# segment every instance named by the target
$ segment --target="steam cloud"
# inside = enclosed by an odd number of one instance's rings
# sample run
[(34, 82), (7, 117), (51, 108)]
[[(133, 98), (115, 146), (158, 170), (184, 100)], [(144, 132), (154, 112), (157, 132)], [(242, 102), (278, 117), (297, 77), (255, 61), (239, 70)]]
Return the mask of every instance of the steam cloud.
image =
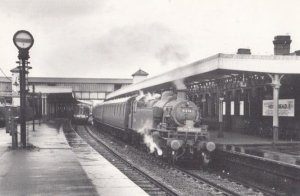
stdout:
[(186, 85), (184, 83), (183, 79), (178, 80), (174, 81), (174, 84), (177, 90), (183, 90), (187, 89)]
[(136, 98), (137, 102), (138, 101), (144, 98), (144, 100), (145, 102), (156, 99), (160, 98), (161, 95), (159, 94), (153, 94), (149, 93), (149, 92), (145, 95), (143, 91), (142, 92), (140, 89), (139, 94)]
[[(145, 145), (149, 148), (150, 152), (150, 153), (154, 153), (156, 151), (159, 156), (161, 156), (163, 152), (162, 151), (160, 147), (155, 143), (153, 138), (151, 134), (150, 134), (148, 130), (152, 129), (153, 122), (151, 121), (153, 120), (147, 120), (142, 127), (137, 130), (139, 134), (141, 134), (143, 137), (143, 141)], [(151, 95), (150, 92), (149, 94)], [(142, 95), (138, 96), (139, 97)]]
[(144, 142), (150, 150), (150, 154), (151, 153), (155, 152), (156, 149), (158, 155), (160, 156), (162, 155), (162, 151), (153, 140), (153, 137), (150, 135), (145, 134), (144, 137)]

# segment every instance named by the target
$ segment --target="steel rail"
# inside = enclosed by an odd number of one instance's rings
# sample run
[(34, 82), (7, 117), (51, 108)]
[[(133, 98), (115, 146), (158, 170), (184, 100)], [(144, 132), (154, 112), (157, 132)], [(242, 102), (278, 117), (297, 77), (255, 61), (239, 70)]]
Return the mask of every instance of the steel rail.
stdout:
[[(113, 150), (107, 145), (100, 140), (87, 126), (84, 126), (85, 129), (90, 136), (104, 147), (108, 151), (112, 154), (122, 162), (132, 169), (136, 171), (150, 182), (154, 185), (159, 188), (168, 195), (171, 196), (175, 196), (179, 195), (172, 190), (158, 181), (153, 178), (146, 173), (123, 158)], [(144, 188), (142, 187), (141, 187), (142, 189)], [(128, 177), (130, 177), (129, 175)]]

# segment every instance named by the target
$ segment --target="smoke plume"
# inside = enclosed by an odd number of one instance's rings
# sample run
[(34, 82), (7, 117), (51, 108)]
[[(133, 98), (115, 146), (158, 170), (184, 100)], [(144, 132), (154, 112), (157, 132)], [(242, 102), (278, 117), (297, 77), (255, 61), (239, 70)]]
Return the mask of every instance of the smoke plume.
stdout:
[(184, 47), (179, 44), (173, 44), (170, 43), (165, 45), (155, 54), (157, 60), (158, 58), (162, 65), (166, 65), (172, 63), (182, 63), (188, 57), (188, 53)]

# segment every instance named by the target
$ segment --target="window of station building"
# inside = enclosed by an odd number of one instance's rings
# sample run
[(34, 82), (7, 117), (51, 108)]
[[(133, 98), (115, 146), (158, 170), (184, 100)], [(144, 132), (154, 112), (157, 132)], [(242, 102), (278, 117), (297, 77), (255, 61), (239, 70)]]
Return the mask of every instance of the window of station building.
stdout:
[(208, 115), (208, 103), (207, 96), (205, 95), (203, 95), (201, 101), (202, 101), (203, 109), (203, 117), (207, 117)]
[(207, 100), (207, 104), (208, 116), (211, 117), (212, 117), (213, 110), (213, 106), (212, 108), (213, 104), (212, 95), (207, 95), (206, 102)]
[(244, 114), (244, 101), (239, 101), (239, 115), (243, 116)]
[(241, 90), (236, 90), (235, 95), (235, 99), (234, 97), (235, 103), (235, 112), (234, 110), (235, 115), (241, 115), (240, 112), (240, 101), (242, 98), (242, 94)]
[(211, 116), (214, 117), (216, 116), (217, 112), (217, 107), (216, 109), (217, 103), (217, 98), (215, 92), (213, 95), (212, 93), (211, 100)]
[(201, 116), (202, 118), (204, 114), (203, 108), (203, 104), (201, 100), (202, 100), (202, 96), (204, 95), (200, 95), (198, 98), (197, 104), (199, 108)]
[[(262, 116), (262, 101), (264, 98), (265, 95), (269, 100), (270, 95), (271, 96), (269, 92), (267, 92), (267, 89), (259, 87), (260, 88), (255, 87), (254, 88), (248, 89), (247, 92), (247, 96), (245, 99), (245, 116), (253, 117), (257, 118)], [(266, 92), (268, 93), (265, 93)]]
[(250, 97), (249, 99), (250, 94), (250, 90), (249, 89), (245, 89), (243, 93), (243, 96), (241, 101), (244, 101), (244, 116), (249, 117), (250, 115), (250, 103), (249, 101)]
[(224, 115), (226, 115), (226, 101), (223, 101), (222, 104), (223, 109), (222, 107), (223, 116)]
[(114, 90), (117, 90), (121, 88), (122, 86), (122, 84), (114, 84)]
[(235, 108), (235, 103), (236, 102), (232, 101), (230, 103), (230, 115), (234, 115), (235, 113), (234, 114)]

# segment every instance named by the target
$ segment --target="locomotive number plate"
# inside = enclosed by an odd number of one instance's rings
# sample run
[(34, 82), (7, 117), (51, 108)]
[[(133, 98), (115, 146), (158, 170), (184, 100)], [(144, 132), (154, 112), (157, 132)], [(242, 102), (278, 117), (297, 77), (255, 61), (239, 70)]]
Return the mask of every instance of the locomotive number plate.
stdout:
[(182, 110), (183, 113), (192, 113), (192, 109), (184, 108)]

